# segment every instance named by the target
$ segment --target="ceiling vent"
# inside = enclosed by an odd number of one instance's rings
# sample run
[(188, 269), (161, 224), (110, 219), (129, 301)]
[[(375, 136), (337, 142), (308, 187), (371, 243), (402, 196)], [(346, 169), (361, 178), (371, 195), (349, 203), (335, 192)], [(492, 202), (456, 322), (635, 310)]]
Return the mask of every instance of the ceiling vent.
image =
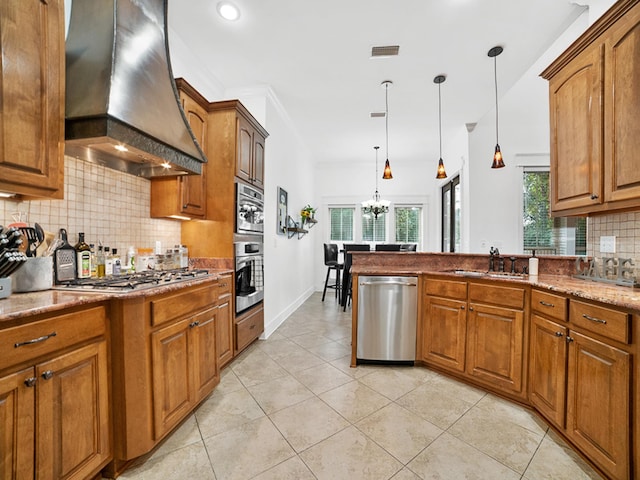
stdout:
[(399, 54), (399, 45), (392, 45), (390, 46), (378, 46), (372, 47), (371, 52), (371, 58), (383, 57), (396, 56)]
[(384, 118), (385, 116), (385, 112), (371, 112), (370, 115), (371, 118)]

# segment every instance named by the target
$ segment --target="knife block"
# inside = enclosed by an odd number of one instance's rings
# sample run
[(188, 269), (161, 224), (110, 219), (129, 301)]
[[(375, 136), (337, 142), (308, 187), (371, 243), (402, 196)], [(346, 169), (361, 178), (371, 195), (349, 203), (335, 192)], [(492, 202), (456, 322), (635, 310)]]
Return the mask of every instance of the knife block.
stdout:
[(0, 299), (9, 297), (11, 295), (12, 291), (12, 282), (11, 277), (3, 277), (5, 278), (0, 278)]

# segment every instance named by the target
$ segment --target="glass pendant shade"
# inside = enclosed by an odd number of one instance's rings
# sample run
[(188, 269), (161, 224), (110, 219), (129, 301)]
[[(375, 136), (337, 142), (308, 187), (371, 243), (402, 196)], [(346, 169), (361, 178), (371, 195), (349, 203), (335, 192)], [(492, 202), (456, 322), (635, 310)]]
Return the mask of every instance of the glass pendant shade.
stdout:
[(496, 143), (495, 151), (491, 168), (501, 168), (505, 166), (500, 148), (501, 147), (497, 144)]
[(387, 159), (385, 163), (385, 167), (384, 167), (382, 179), (391, 179), (393, 178), (390, 166), (389, 160)]
[(498, 98), (497, 75), (497, 62), (496, 57), (503, 52), (503, 48), (501, 46), (497, 46), (490, 49), (487, 56), (494, 58), (494, 74), (495, 96), (496, 120), (496, 144), (495, 151), (491, 168), (497, 169), (505, 167), (505, 165), (499, 144), (498, 137), (498, 129), (499, 125), (498, 118)]
[(447, 176), (442, 158), (440, 158), (438, 163), (436, 179), (443, 179), (447, 178)]

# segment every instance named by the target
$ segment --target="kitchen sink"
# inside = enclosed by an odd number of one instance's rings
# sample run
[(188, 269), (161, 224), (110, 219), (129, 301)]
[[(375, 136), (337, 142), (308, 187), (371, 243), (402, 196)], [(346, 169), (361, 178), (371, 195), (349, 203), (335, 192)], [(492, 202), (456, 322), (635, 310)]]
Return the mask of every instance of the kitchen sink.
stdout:
[(455, 270), (454, 273), (460, 275), (468, 277), (481, 277), (485, 276), (488, 272), (475, 271), (459, 270)]
[(519, 279), (521, 280), (526, 278), (524, 274), (520, 273), (494, 272), (490, 273), (488, 273), (485, 275), (491, 278), (504, 279)]
[(454, 270), (453, 273), (467, 277), (484, 278), (507, 279), (518, 279), (522, 280), (526, 278), (525, 274), (520, 273), (500, 272), (493, 272), (466, 270)]

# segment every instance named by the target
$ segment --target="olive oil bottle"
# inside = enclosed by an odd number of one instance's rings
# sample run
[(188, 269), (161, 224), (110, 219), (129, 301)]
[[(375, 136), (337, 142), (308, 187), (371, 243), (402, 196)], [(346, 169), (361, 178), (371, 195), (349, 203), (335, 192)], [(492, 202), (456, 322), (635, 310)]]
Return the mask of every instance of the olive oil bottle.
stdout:
[(80, 231), (78, 243), (75, 246), (76, 256), (77, 260), (76, 264), (77, 272), (77, 278), (91, 278), (91, 250), (89, 245), (85, 242), (84, 233)]

